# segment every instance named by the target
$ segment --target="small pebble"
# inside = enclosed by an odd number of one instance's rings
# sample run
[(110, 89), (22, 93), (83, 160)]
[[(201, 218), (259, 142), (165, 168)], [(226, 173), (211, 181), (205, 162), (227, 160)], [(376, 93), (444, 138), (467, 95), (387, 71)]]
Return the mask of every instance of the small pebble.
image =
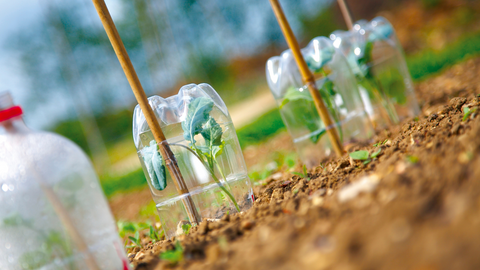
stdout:
[(250, 220), (245, 220), (247, 221), (243, 221), (241, 224), (241, 228), (244, 230), (249, 230), (254, 226), (255, 222)]
[(140, 261), (144, 259), (145, 257), (145, 256), (144, 252), (139, 252), (139, 254), (138, 252), (134, 258), (134, 260)]
[(129, 253), (128, 256), (129, 261), (132, 262), (136, 255), (136, 253)]

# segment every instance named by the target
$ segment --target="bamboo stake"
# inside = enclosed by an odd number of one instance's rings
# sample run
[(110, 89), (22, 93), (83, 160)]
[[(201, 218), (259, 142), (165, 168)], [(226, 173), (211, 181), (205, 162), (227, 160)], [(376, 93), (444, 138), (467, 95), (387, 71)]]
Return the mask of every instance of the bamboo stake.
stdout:
[(305, 84), (306, 84), (313, 99), (317, 110), (326, 128), (326, 130), (335, 152), (338, 156), (342, 156), (344, 152), (342, 144), (339, 138), (338, 133), (331, 118), (320, 94), (316, 86), (314, 76), (310, 71), (301, 53), (299, 45), (292, 31), (278, 0), (270, 0), (270, 3), (287, 42), (293, 54)]
[(349, 8), (345, 0), (338, 0), (338, 5), (339, 3), (340, 8), (346, 24), (349, 30), (353, 29), (353, 19)]
[[(178, 166), (176, 159), (171, 149), (157, 120), (153, 110), (149, 104), (147, 97), (145, 93), (118, 32), (108, 10), (104, 0), (92, 0), (115, 52), (127, 78), (134, 94), (137, 100), (155, 139), (159, 146), (159, 152), (165, 160), (167, 168), (174, 181), (177, 190), (180, 195), (189, 194), (189, 191)], [(189, 195), (182, 200), (187, 212), (190, 222), (198, 224), (201, 222), (201, 217), (196, 208), (191, 196)]]

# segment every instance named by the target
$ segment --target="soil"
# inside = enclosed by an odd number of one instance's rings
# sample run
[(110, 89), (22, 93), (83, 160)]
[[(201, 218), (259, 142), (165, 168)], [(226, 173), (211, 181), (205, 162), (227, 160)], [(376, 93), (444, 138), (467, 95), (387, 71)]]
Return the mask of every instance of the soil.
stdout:
[[(255, 187), (256, 200), (253, 207), (244, 213), (225, 216), (219, 221), (204, 221), (198, 226), (191, 229), (189, 234), (180, 236), (175, 239), (146, 244), (144, 248), (128, 249), (129, 256), (136, 270), (173, 268), (182, 269), (408, 269), (428, 270), (443, 269), (480, 269), (480, 213), (480, 157), (480, 117), (474, 112), (464, 119), (464, 107), (474, 111), (480, 104), (480, 58), (453, 67), (442, 75), (417, 85), (417, 95), (422, 107), (422, 115), (378, 133), (374, 140), (377, 144), (356, 145), (351, 151), (363, 149), (373, 153), (381, 149), (381, 153), (367, 164), (351, 159), (348, 155), (330, 160), (310, 171), (307, 179), (286, 172), (280, 177), (266, 179), (261, 185)], [(178, 263), (159, 259), (159, 254), (174, 249), (177, 240), (183, 251), (183, 258)]]

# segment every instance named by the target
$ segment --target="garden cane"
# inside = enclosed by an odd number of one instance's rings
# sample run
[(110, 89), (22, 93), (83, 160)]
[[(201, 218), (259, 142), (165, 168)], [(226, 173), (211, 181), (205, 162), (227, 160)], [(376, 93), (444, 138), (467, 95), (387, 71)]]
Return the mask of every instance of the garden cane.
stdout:
[(343, 147), (339, 137), (338, 133), (321, 96), (316, 86), (314, 76), (310, 71), (301, 53), (300, 48), (291, 28), (279, 3), (278, 0), (270, 0), (271, 5), (284, 36), (294, 56), (296, 62), (298, 66), (304, 82), (306, 84), (313, 99), (317, 110), (323, 123), (325, 124), (326, 130), (335, 152), (338, 156), (342, 156), (344, 153)]
[[(119, 61), (135, 96), (139, 104), (156, 141), (159, 145), (159, 152), (165, 161), (166, 166), (174, 181), (177, 190), (180, 194), (189, 194), (189, 191), (184, 180), (179, 168), (175, 157), (156, 118), (153, 110), (149, 104), (145, 93), (118, 32), (108, 10), (104, 0), (92, 0)], [(201, 217), (196, 208), (191, 196), (187, 196), (182, 200), (187, 212), (190, 222), (198, 224), (201, 222)]]

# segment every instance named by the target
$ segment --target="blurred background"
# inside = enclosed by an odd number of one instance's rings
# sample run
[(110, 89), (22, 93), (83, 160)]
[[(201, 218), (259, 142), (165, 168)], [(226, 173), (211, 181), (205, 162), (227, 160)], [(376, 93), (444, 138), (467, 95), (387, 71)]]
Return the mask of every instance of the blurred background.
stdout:
[[(138, 161), (132, 137), (132, 114), (136, 102), (94, 8), (90, 0), (18, 0), (5, 2), (0, 12), (0, 91), (9, 90), (17, 103), (24, 107), (26, 124), (33, 128), (48, 130), (62, 134), (75, 142), (92, 158), (107, 196), (134, 190), (145, 190), (146, 183)], [(291, 163), (291, 145), (285, 137), (265, 150), (263, 142), (282, 132), (284, 128), (265, 80), (265, 63), (268, 58), (279, 54), (287, 48), (268, 1), (174, 0), (106, 0), (107, 4), (148, 96), (155, 95), (165, 97), (175, 94), (181, 86), (191, 83), (209, 83), (217, 90), (228, 106), (238, 131), (240, 141), (254, 180), (261, 179), (282, 165)], [(354, 20), (384, 16), (392, 23), (406, 52), (408, 65), (414, 81), (425, 79), (454, 64), (480, 53), (480, 0), (349, 0)], [(315, 37), (328, 35), (336, 29), (347, 30), (335, 0), (281, 0), (282, 5), (302, 47)], [(278, 145), (287, 145), (284, 152), (270, 153), (263, 161), (276, 160), (276, 164), (258, 162), (260, 153), (278, 149)], [(148, 195), (145, 202), (152, 201)]]

